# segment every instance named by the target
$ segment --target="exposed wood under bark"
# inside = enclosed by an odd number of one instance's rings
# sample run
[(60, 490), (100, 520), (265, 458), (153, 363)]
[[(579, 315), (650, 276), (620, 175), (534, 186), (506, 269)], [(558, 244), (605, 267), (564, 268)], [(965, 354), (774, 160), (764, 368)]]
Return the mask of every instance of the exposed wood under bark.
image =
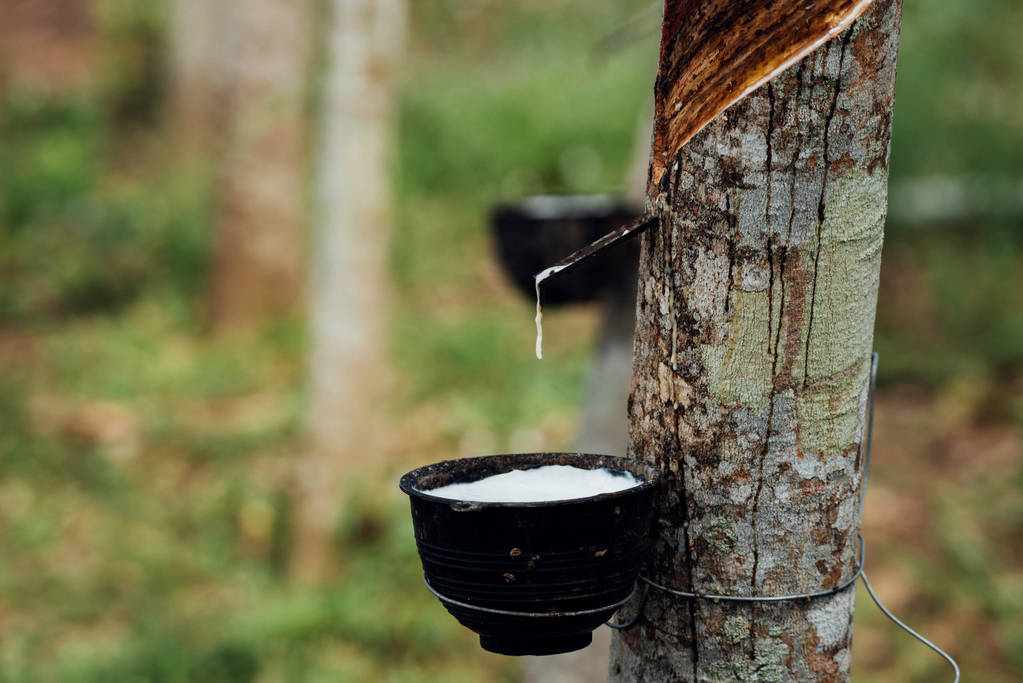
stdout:
[(660, 68), (656, 86), (656, 102), (651, 181), (655, 187), (668, 163), (683, 145), (719, 114), (852, 23), (866, 8), (871, 0), (792, 1), (788, 0), (667, 0), (662, 31)]
[[(901, 0), (877, 0), (852, 27), (725, 113), (668, 158), (650, 199), (662, 222), (644, 235), (640, 270), (633, 392), (630, 402), (631, 456), (659, 466), (666, 481), (653, 531), (656, 539), (647, 571), (656, 582), (686, 590), (748, 596), (809, 592), (837, 585), (854, 571), (867, 384), (886, 205), (887, 169)], [(643, 623), (614, 637), (609, 677), (613, 681), (751, 680), (846, 681), (849, 677), (853, 592), (806, 603), (754, 605), (687, 601), (651, 591)], [(659, 112), (671, 88), (657, 89)], [(659, 135), (681, 139), (668, 128)]]

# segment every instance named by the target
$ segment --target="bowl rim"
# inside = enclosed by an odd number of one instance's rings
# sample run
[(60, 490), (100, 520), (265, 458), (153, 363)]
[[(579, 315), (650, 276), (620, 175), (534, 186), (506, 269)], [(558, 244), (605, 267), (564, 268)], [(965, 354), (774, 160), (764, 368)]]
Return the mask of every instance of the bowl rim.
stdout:
[[(660, 472), (654, 467), (642, 461), (626, 457), (602, 454), (567, 452), (537, 452), (498, 454), (445, 460), (418, 467), (402, 475), (399, 480), (399, 488), (412, 498), (448, 505), (457, 510), (552, 507), (605, 501), (630, 495), (653, 488), (660, 481)], [(576, 498), (527, 502), (489, 501), (466, 500), (432, 495), (415, 487), (415, 482), (431, 470), (446, 466), (476, 462), (498, 458), (520, 458), (530, 461), (534, 461), (545, 456), (561, 456), (578, 457), (584, 462), (603, 461), (597, 463), (597, 467), (587, 467), (583, 469), (594, 469), (601, 467), (638, 474), (625, 467), (614, 467), (615, 463), (627, 464), (631, 469), (638, 469), (643, 479), (639, 484), (617, 491)], [(534, 467), (540, 467), (549, 464), (567, 464), (538, 462)]]
[(491, 221), (495, 224), (499, 221), (513, 217), (517, 219), (536, 223), (587, 220), (602, 220), (618, 214), (642, 214), (642, 203), (620, 194), (619, 193), (548, 193), (532, 194), (496, 202), (491, 205)]

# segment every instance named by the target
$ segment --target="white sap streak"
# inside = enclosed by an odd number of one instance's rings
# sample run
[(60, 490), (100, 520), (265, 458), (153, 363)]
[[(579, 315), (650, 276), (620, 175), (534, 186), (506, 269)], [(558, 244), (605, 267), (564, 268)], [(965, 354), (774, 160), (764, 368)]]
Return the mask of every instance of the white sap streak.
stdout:
[(434, 496), (463, 501), (486, 502), (540, 502), (576, 499), (624, 490), (638, 485), (643, 482), (629, 473), (605, 468), (589, 470), (565, 465), (550, 465), (527, 470), (515, 470), (495, 475), (474, 482), (458, 483), (421, 491)]
[(540, 286), (542, 282), (563, 269), (567, 266), (552, 266), (542, 271), (535, 276), (536, 306), (536, 313), (535, 320), (537, 333), (536, 344), (536, 355), (537, 359), (542, 359), (542, 340), (543, 336), (542, 329), (542, 308), (540, 300)]

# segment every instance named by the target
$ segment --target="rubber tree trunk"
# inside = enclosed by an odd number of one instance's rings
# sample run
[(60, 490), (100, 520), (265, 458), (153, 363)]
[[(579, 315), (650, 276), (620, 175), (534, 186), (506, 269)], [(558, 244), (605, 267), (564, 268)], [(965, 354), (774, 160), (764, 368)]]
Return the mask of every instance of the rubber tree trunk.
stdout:
[(404, 0), (332, 0), (327, 38), (327, 61), (320, 117), (320, 152), (316, 184), (316, 231), (313, 274), (309, 297), (310, 330), (308, 447), (298, 475), (298, 522), (294, 560), (298, 577), (312, 581), (328, 578), (332, 560), (331, 537), (343, 481), (347, 475), (367, 469), (367, 459), (377, 457), (381, 439), (380, 420), (385, 368), (388, 280), (387, 261), (390, 242), (391, 195), (388, 157), (392, 137), (397, 68), (404, 41), (405, 7)]
[[(877, 0), (854, 25), (719, 117), (669, 159), (659, 183), (652, 184), (650, 201), (660, 216), (660, 227), (645, 234), (640, 268), (633, 393), (630, 400), (631, 456), (658, 465), (666, 480), (652, 530), (656, 539), (646, 572), (656, 581), (686, 591), (765, 596), (809, 592), (833, 587), (852, 575), (857, 560), (858, 505), (869, 366), (886, 207), (887, 169), (901, 0)], [(687, 600), (651, 590), (641, 625), (614, 636), (609, 676), (612, 681), (848, 681), (854, 591), (824, 599), (754, 605)], [(669, 75), (662, 66), (657, 93)]]
[(304, 283), (305, 225), (305, 111), (312, 26), (311, 1), (246, 0), (236, 3), (225, 33), (207, 38), (225, 42), (225, 47), (213, 50), (225, 63), (223, 76), (227, 81), (227, 121), (222, 125), (228, 139), (219, 162), (216, 185), (217, 201), (209, 311), (210, 320), (215, 330), (227, 330), (260, 322), (268, 316), (297, 311)]

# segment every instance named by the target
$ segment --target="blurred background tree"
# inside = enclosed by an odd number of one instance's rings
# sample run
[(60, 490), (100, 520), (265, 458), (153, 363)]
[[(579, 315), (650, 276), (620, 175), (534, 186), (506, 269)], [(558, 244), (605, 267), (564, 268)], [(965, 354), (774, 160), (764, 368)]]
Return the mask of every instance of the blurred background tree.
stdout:
[[(395, 112), (391, 242), (385, 253), (391, 297), (380, 353), (398, 380), (374, 415), (382, 445), (359, 453), (360, 486), (333, 501), (328, 583), (314, 588), (292, 580), (300, 503), (294, 478), (297, 454), (310, 452), (313, 342), (299, 303), (309, 267), (303, 218), (325, 205), (315, 198), (326, 141), (327, 84), (326, 2), (313, 3), (303, 38), (284, 59), (309, 59), (298, 103), (300, 138), (299, 167), (298, 205), (299, 291), (282, 307), (258, 311), (229, 334), (210, 334), (217, 233), (223, 207), (220, 147), (237, 140), (228, 123), (214, 124), (190, 161), (174, 128), (186, 125), (180, 103), (177, 1), (0, 0), (0, 557), (0, 681), (451, 681), (516, 680), (517, 663), (485, 654), (422, 588), (405, 505), (394, 487), (395, 474), (419, 464), (459, 455), (564, 448), (572, 443), (599, 320), (594, 307), (574, 308), (548, 317), (545, 361), (533, 358), (532, 302), (520, 300), (493, 260), (484, 217), (491, 202), (537, 192), (620, 192), (641, 108), (649, 101), (656, 29), (599, 64), (592, 55), (601, 38), (650, 6), (645, 0), (412, 2)], [(882, 383), (866, 529), (874, 584), (898, 614), (958, 655), (970, 679), (1013, 682), (1023, 670), (1023, 575), (1023, 96), (1023, 7), (1015, 0), (952, 0), (905, 5), (892, 151), (890, 212), (877, 331)], [(939, 680), (945, 670), (860, 600), (854, 644), (855, 679), (876, 681)], [(236, 11), (225, 20), (234, 32), (247, 21)]]
[(202, 165), (213, 163), (212, 152), (220, 150), (221, 131), (225, 123), (230, 85), (227, 77), (229, 60), (225, 58), (231, 48), (236, 32), (231, 20), (238, 3), (227, 0), (216, 2), (204, 2), (200, 0), (174, 0), (171, 4), (166, 29), (168, 35), (167, 60), (171, 92), (167, 104), (167, 117), (185, 156), (200, 156), (196, 163)]
[[(295, 314), (301, 299), (306, 247), (305, 231), (306, 111), (310, 48), (312, 44), (312, 3), (307, 0), (283, 2), (253, 0), (206, 3), (204, 8), (187, 8), (195, 2), (184, 0), (175, 15), (195, 15), (191, 21), (175, 21), (176, 34), (195, 31), (207, 44), (197, 49), (202, 75), (196, 79), (183, 57), (177, 62), (186, 68), (177, 84), (179, 107), (198, 109), (194, 123), (199, 130), (185, 133), (185, 139), (196, 137), (215, 146), (215, 222), (208, 299), (209, 320), (216, 331), (254, 324), (270, 315)], [(177, 37), (178, 53), (187, 53), (189, 37)]]
[(297, 527), (294, 549), (294, 567), (298, 577), (323, 582), (330, 578), (336, 550), (332, 540), (343, 485), (354, 475), (384, 468), (386, 422), (382, 402), (386, 392), (386, 337), (390, 298), (388, 266), (393, 200), (390, 184), (390, 158), (393, 136), (396, 80), (405, 37), (405, 8), (403, 0), (336, 0), (329, 5), (321, 102), (316, 200), (316, 237), (309, 297), (308, 446), (297, 473)]

